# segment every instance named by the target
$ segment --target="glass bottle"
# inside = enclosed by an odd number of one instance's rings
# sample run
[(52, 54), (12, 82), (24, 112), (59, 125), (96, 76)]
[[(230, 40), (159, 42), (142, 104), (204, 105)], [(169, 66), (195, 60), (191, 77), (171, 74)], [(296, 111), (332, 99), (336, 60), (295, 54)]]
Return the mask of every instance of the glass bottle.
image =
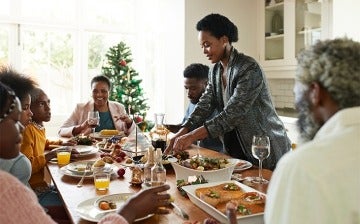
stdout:
[(148, 157), (147, 161), (144, 165), (144, 182), (146, 186), (151, 186), (151, 170), (154, 165), (155, 165), (154, 156), (155, 151), (154, 150), (151, 146), (149, 149), (148, 147), (147, 157)]
[(169, 131), (164, 125), (164, 118), (165, 114), (163, 113), (155, 113), (155, 125), (151, 131), (150, 130), (150, 135), (153, 147), (156, 148), (161, 148), (162, 151), (164, 151), (166, 147), (167, 135), (169, 132)]
[(157, 148), (155, 154), (156, 157), (155, 164), (151, 169), (151, 185), (153, 186), (157, 186), (165, 184), (166, 180), (166, 170), (163, 165), (162, 162), (162, 152), (160, 148)]

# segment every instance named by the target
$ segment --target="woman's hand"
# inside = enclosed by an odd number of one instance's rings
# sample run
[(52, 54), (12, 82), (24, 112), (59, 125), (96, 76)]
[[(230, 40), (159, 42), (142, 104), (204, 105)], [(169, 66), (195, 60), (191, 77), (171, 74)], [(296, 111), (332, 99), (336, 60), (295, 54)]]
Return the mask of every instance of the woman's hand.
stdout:
[(173, 147), (175, 142), (177, 138), (187, 133), (188, 133), (188, 129), (184, 127), (182, 128), (171, 138), (169, 143), (164, 152), (164, 154), (169, 154), (173, 151)]
[(91, 129), (92, 130), (90, 125), (88, 124), (88, 120), (85, 121), (80, 125), (74, 127), (72, 131), (73, 136), (76, 136), (80, 134), (81, 133), (86, 135), (87, 134), (91, 133)]
[(196, 139), (194, 139), (192, 134), (191, 133), (187, 133), (189, 134), (186, 134), (176, 138), (173, 147), (173, 149), (175, 152), (182, 151), (188, 148)]
[(140, 218), (146, 216), (150, 214), (166, 214), (170, 212), (165, 209), (159, 207), (165, 207), (170, 204), (169, 200), (171, 196), (167, 193), (161, 193), (171, 188), (169, 185), (161, 185), (163, 186), (152, 187), (139, 192), (128, 200), (126, 204), (125, 203), (118, 213), (123, 216), (128, 222), (128, 223), (132, 223), (135, 219)]
[(133, 120), (128, 115), (124, 114), (125, 115), (115, 116), (114, 117), (115, 121), (121, 120), (122, 122), (126, 123), (126, 124), (128, 128), (131, 127), (131, 126), (133, 122)]

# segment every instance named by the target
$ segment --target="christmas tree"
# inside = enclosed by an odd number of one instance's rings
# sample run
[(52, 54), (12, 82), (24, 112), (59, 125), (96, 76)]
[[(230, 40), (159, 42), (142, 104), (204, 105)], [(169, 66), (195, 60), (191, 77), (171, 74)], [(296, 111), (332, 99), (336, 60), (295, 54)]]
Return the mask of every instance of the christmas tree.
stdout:
[(112, 84), (110, 92), (109, 99), (115, 101), (119, 102), (124, 105), (127, 111), (131, 115), (136, 115), (134, 121), (139, 124), (140, 128), (144, 131), (146, 130), (146, 123), (145, 121), (146, 113), (149, 108), (146, 102), (147, 100), (144, 96), (144, 91), (140, 85), (142, 80), (138, 78), (139, 74), (129, 65), (132, 61), (130, 48), (123, 42), (120, 43), (110, 48), (106, 54), (106, 58), (102, 67), (102, 74), (109, 78)]

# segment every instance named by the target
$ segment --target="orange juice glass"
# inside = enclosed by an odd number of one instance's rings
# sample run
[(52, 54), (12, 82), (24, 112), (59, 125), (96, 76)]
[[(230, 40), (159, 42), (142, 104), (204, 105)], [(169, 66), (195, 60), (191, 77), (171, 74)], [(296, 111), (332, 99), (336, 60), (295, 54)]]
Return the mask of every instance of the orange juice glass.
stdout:
[(71, 151), (71, 149), (67, 147), (65, 148), (61, 148), (57, 149), (57, 156), (58, 164), (62, 166), (62, 165), (66, 165), (70, 163)]
[(109, 187), (110, 183), (110, 174), (105, 172), (96, 172), (98, 173), (94, 173), (94, 181), (95, 187), (97, 191), (107, 191)]

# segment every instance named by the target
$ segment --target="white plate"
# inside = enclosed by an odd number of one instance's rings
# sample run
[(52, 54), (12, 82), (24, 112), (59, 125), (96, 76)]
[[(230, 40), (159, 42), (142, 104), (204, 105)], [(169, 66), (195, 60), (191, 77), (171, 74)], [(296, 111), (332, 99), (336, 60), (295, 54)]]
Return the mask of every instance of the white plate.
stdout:
[[(74, 162), (69, 164), (66, 166), (67, 170), (72, 171), (70, 172), (76, 173), (82, 175), (84, 174), (84, 172), (83, 170), (81, 171), (78, 170), (79, 167), (85, 168), (88, 163), (91, 163), (91, 167), (93, 165), (95, 161), (77, 161), (79, 162)], [(111, 171), (113, 169), (113, 165), (111, 164), (106, 163), (103, 169), (106, 173), (106, 171)], [(92, 175), (93, 171), (91, 170), (92, 171), (87, 171), (88, 175)]]
[[(205, 202), (196, 196), (195, 191), (198, 187), (199, 188), (214, 186), (219, 185), (225, 183), (233, 183), (237, 185), (247, 192), (257, 192), (264, 195), (264, 194), (254, 189), (247, 186), (236, 181), (223, 181), (219, 182), (215, 182), (203, 184), (183, 186), (182, 188), (187, 194), (192, 202), (193, 203), (206, 212), (211, 215), (222, 223), (228, 223), (228, 221), (227, 216), (209, 204)], [(245, 224), (263, 224), (263, 214), (265, 213), (255, 213), (257, 214), (248, 215), (237, 218), (238, 223)]]
[(123, 137), (125, 137), (126, 136), (124, 132), (123, 131), (119, 131), (119, 134), (117, 135), (103, 135), (99, 133), (101, 132), (97, 132), (91, 133), (90, 132), (89, 137), (98, 138), (102, 139), (103, 138), (110, 138), (114, 136)]
[[(67, 176), (78, 178), (82, 178), (82, 177), (84, 173), (77, 172), (73, 172), (69, 170), (68, 170), (67, 166), (64, 166), (59, 169), (59, 171), (60, 173)], [(110, 166), (110, 168), (108, 170), (112, 173), (110, 174), (114, 175), (117, 169), (117, 167), (113, 164), (109, 164)], [(92, 172), (88, 172), (85, 174), (85, 178), (93, 178), (93, 174)]]
[[(72, 158), (79, 158), (95, 154), (99, 151), (95, 146), (83, 145), (76, 145), (72, 146), (65, 146), (70, 148), (73, 149), (74, 149), (79, 153), (77, 154), (72, 154)], [(57, 150), (58, 148), (56, 148), (53, 150)], [(59, 148), (63, 148), (64, 146), (63, 146)]]
[[(121, 194), (110, 195), (106, 196), (93, 198), (86, 200), (82, 202), (78, 205), (76, 210), (80, 217), (86, 220), (94, 222), (99, 222), (102, 217), (108, 214), (113, 213), (116, 211), (114, 210), (102, 210), (97, 207), (99, 206), (95, 206), (95, 202), (99, 200), (99, 198), (108, 197), (110, 198), (113, 197), (120, 200), (116, 202), (118, 209), (122, 204), (126, 203), (125, 202), (128, 198), (129, 197), (135, 193), (123, 193)], [(154, 215), (150, 213), (150, 215), (137, 219), (133, 222), (144, 220)]]
[(97, 148), (93, 146), (77, 145), (75, 146), (71, 146), (71, 148), (75, 148), (79, 153), (80, 154), (73, 154), (73, 157), (78, 158), (79, 158), (95, 154), (99, 151), (98, 148)]
[(238, 172), (251, 168), (253, 166), (252, 163), (251, 163), (248, 161), (244, 160), (240, 160), (235, 167), (233, 172)]

